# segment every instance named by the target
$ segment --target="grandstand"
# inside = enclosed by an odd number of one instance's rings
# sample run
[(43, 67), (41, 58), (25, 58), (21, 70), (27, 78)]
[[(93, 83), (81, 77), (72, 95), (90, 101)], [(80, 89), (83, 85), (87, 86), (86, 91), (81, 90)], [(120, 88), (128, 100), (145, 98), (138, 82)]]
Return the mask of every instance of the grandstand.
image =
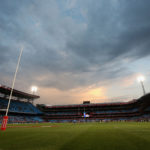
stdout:
[[(42, 120), (41, 117), (43, 114), (40, 110), (33, 105), (33, 101), (38, 98), (41, 98), (38, 96), (22, 92), (17, 90), (13, 90), (13, 96), (10, 104), (9, 113), (9, 118), (8, 123), (18, 123), (35, 122), (43, 122), (43, 118)], [(5, 114), (8, 102), (8, 99), (10, 94), (11, 88), (1, 85), (0, 86), (0, 124), (2, 121), (3, 117)]]
[(127, 102), (120, 103), (120, 102), (111, 103), (107, 103), (93, 104), (87, 103), (71, 105), (59, 105), (51, 106), (41, 105), (37, 105), (38, 108), (46, 114), (43, 117), (46, 121), (51, 122), (79, 122), (106, 121), (150, 121), (150, 94), (148, 94), (136, 100), (134, 100)]
[[(8, 123), (23, 123), (46, 122), (92, 122), (99, 121), (97, 122), (105, 121), (103, 122), (112, 121), (150, 121), (150, 94), (148, 94), (138, 99), (136, 99), (128, 102), (98, 103), (90, 103), (90, 101), (84, 101), (83, 104), (61, 105), (57, 105), (51, 106), (53, 105), (38, 104), (36, 108), (33, 104), (33, 101), (41, 97), (39, 97), (39, 96), (22, 92), (17, 90), (13, 91), (12, 99), (10, 104), (9, 113), (9, 118)], [(9, 94), (10, 94), (11, 88), (1, 85), (0, 88), (0, 124), (2, 121), (2, 119), (5, 114), (8, 102)]]

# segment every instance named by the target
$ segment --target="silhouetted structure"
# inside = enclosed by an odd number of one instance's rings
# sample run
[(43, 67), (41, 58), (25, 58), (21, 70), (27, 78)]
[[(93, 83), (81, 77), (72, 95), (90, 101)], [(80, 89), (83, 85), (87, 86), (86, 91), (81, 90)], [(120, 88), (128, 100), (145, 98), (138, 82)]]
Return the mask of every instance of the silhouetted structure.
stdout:
[(143, 120), (148, 121), (150, 120), (150, 94), (148, 94), (136, 100), (132, 100), (132, 101), (120, 103), (117, 102), (113, 103), (90, 104), (86, 104), (66, 105), (58, 105), (54, 106), (38, 105), (38, 108), (45, 113), (44, 119), (47, 121), (54, 122), (70, 122), (75, 121), (79, 122), (86, 121), (122, 121), (120, 120), (128, 121), (132, 120), (139, 121)]

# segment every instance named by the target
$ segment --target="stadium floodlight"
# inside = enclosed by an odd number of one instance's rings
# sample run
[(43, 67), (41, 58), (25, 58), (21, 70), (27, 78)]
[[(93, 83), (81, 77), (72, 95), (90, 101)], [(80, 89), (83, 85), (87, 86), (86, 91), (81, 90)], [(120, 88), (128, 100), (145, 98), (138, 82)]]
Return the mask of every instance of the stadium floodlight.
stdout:
[(32, 94), (36, 93), (38, 89), (38, 87), (36, 86), (32, 86), (31, 89)]
[(145, 78), (144, 76), (140, 76), (136, 79), (140, 82), (142, 82), (146, 79)]
[(11, 91), (10, 94), (7, 107), (5, 117), (4, 115), (3, 121), (1, 126), (1, 130), (3, 131), (6, 130), (8, 118), (8, 113), (10, 104), (12, 97), (14, 87), (16, 79), (17, 74), (19, 67), (22, 54), (24, 47), (22, 47), (20, 51), (20, 53), (17, 64), (16, 69), (12, 83)]
[(145, 89), (143, 82), (145, 81), (145, 77), (143, 76), (139, 76), (137, 79), (139, 83), (140, 81), (142, 88), (144, 96), (146, 94)]

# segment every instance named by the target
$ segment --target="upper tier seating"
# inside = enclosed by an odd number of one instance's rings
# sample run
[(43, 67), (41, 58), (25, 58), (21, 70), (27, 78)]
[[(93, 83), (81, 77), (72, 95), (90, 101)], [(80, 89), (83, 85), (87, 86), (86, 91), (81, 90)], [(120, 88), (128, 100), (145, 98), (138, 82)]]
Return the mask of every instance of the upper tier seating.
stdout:
[(150, 111), (150, 106), (148, 107), (143, 111)]
[[(36, 114), (40, 114), (43, 113), (39, 110), (32, 104), (28, 102), (24, 102), (12, 100), (10, 104), (9, 112), (10, 111), (11, 112), (26, 113)], [(0, 109), (6, 109), (7, 108), (8, 100), (0, 99)]]
[(119, 110), (103, 110), (94, 112), (94, 113), (99, 114), (105, 114), (109, 113), (107, 114), (120, 113), (126, 113), (137, 112), (138, 110), (138, 108), (135, 108), (126, 110), (125, 109)]

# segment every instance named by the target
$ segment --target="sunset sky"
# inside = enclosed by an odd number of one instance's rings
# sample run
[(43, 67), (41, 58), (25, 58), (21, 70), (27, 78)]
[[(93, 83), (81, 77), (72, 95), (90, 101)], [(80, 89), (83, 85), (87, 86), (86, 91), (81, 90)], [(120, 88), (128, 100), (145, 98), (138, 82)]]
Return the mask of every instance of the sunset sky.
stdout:
[(30, 92), (30, 86), (35, 85), (39, 87), (37, 93), (41, 98), (35, 103), (43, 103), (52, 105), (59, 104), (72, 104), (82, 103), (83, 100), (89, 100), (94, 103), (122, 101), (126, 101), (130, 99), (137, 98), (143, 94), (141, 86), (137, 81), (138, 75), (144, 75), (145, 79), (144, 83), (146, 92), (150, 92), (150, 0), (0, 0), (0, 84), (11, 86), (12, 81), (18, 58), (21, 46), (23, 45), (24, 49), (19, 70), (16, 81), (15, 88), (26, 92)]

